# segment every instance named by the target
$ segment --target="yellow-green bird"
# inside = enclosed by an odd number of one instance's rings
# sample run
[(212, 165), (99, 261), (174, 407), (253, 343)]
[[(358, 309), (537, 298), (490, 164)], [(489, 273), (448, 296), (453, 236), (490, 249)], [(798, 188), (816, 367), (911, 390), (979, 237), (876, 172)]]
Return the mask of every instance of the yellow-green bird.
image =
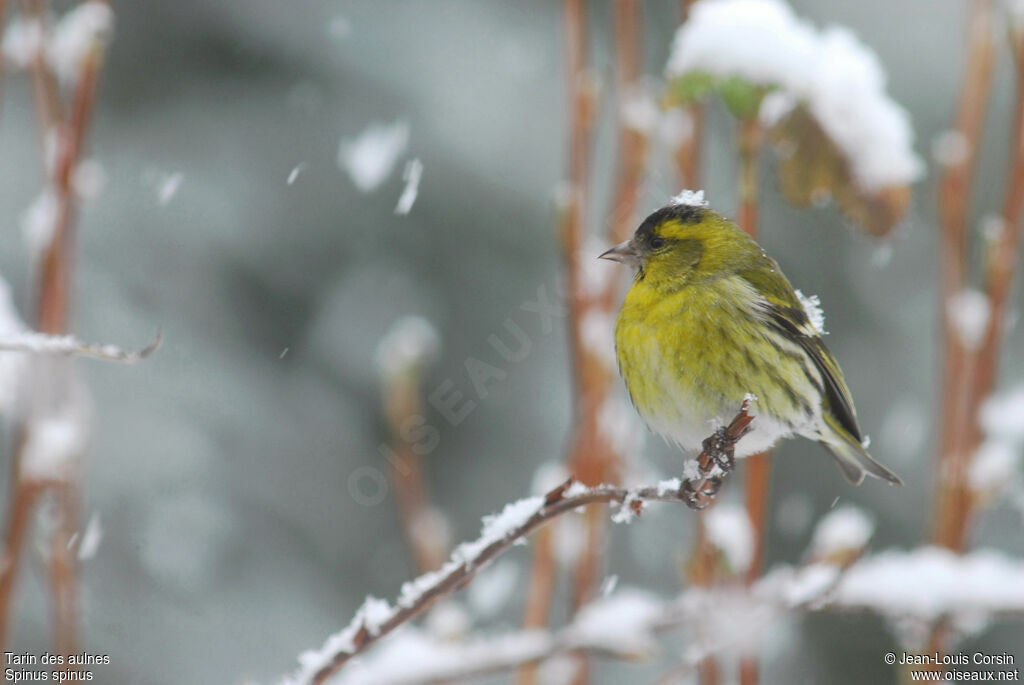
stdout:
[(767, 450), (780, 439), (799, 435), (819, 442), (831, 452), (847, 482), (859, 485), (867, 475), (901, 486), (901, 478), (867, 454), (851, 397), (838, 363), (825, 345), (795, 291), (774, 260), (731, 221), (706, 207), (702, 194), (685, 191), (669, 205), (652, 213), (639, 227), (632, 238), (600, 255), (637, 268), (617, 321), (615, 336), (618, 365), (633, 403), (651, 429), (689, 450), (697, 450), (712, 431), (734, 419), (747, 393), (755, 395), (753, 430), (736, 444), (737, 458)]

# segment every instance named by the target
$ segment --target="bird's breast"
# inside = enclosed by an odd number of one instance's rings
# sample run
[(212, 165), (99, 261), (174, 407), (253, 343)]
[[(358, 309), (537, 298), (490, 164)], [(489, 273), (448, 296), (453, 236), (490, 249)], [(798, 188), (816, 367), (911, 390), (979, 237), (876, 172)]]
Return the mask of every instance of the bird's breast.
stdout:
[(756, 294), (742, 284), (717, 283), (715, 287), (690, 286), (666, 295), (638, 282), (629, 290), (616, 326), (616, 348), (621, 374), (635, 406), (650, 428), (687, 449), (697, 449), (716, 427), (727, 423), (736, 415), (746, 393), (753, 393), (760, 399), (755, 405), (755, 429), (738, 449), (740, 456), (770, 447), (778, 438), (799, 430), (799, 420), (765, 411), (778, 399), (779, 391), (770, 379), (784, 372), (792, 376), (796, 369), (779, 369), (778, 343), (766, 340), (761, 326), (752, 313)]

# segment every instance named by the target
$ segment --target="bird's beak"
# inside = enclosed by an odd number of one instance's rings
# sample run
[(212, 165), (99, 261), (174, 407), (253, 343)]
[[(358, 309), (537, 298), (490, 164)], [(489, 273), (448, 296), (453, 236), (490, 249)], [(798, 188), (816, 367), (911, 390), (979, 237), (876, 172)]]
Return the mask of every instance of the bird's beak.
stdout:
[(642, 259), (632, 240), (628, 240), (615, 246), (600, 255), (599, 258), (618, 262), (634, 266), (638, 266), (642, 263)]

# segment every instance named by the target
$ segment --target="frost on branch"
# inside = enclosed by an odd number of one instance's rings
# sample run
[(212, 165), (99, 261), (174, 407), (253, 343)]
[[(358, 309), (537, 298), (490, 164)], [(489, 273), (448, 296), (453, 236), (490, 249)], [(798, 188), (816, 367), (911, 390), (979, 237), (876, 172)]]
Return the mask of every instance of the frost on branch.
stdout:
[(787, 198), (796, 205), (820, 204), (834, 197), (845, 213), (871, 233), (886, 234), (901, 218), (909, 201), (909, 185), (920, 177), (924, 166), (912, 149), (913, 133), (906, 111), (890, 99), (885, 90), (886, 75), (876, 56), (848, 30), (834, 26), (821, 31), (795, 16), (782, 0), (703, 0), (692, 6), (689, 19), (677, 32), (667, 68), (674, 102), (693, 102), (715, 92), (740, 119), (759, 117), (765, 127), (770, 128), (781, 153), (780, 181)]
[[(134, 363), (145, 359), (159, 347), (162, 337), (159, 330), (151, 343), (140, 350), (126, 350), (113, 345), (83, 343), (72, 336), (53, 336), (29, 330), (15, 309), (7, 282), (0, 275), (0, 414), (9, 416), (14, 412), (16, 403), (27, 383), (37, 387), (39, 383), (34, 375), (39, 371), (32, 365), (33, 357), (48, 356), (81, 356), (107, 361)], [(57, 423), (49, 422), (42, 426), (36, 439), (54, 445), (61, 443), (67, 445), (78, 442), (79, 438), (71, 438), (77, 431), (73, 427), (74, 421), (67, 419), (53, 420)]]
[(145, 359), (158, 349), (162, 341), (162, 333), (158, 330), (152, 341), (145, 347), (138, 350), (127, 350), (115, 345), (86, 343), (70, 335), (52, 335), (26, 330), (6, 335), (0, 334), (0, 352), (24, 352), (45, 355), (70, 356), (81, 356), (100, 360), (127, 363), (135, 363)]

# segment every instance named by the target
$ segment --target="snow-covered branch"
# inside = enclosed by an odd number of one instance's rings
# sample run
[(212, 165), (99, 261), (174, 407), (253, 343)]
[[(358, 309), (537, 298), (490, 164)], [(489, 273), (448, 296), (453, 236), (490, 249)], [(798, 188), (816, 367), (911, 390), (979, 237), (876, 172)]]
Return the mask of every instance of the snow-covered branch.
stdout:
[[(565, 627), (557, 630), (531, 629), (454, 642), (431, 636), (428, 631), (408, 626), (395, 638), (330, 681), (334, 685), (410, 685), (457, 681), (510, 670), (582, 651), (623, 659), (647, 658), (658, 650), (658, 634), (677, 629), (705, 628), (691, 633), (693, 639), (682, 652), (682, 662), (671, 672), (676, 676), (693, 670), (705, 657), (740, 653), (777, 622), (796, 612), (832, 612), (869, 611), (885, 617), (907, 648), (915, 648), (915, 635), (926, 635), (927, 626), (941, 619), (950, 619), (961, 632), (984, 627), (987, 618), (1019, 616), (1024, 609), (1024, 562), (996, 552), (982, 550), (962, 557), (931, 546), (909, 551), (890, 550), (852, 561), (867, 542), (871, 527), (849, 508), (817, 529), (809, 552), (843, 549), (851, 553), (822, 562), (814, 557), (802, 566), (778, 566), (750, 586), (726, 585), (714, 588), (692, 587), (673, 598), (660, 598), (637, 588), (625, 588), (585, 605)], [(308, 682), (294, 678), (286, 683)]]
[(143, 348), (136, 350), (129, 350), (110, 344), (85, 343), (70, 335), (52, 335), (31, 331), (25, 331), (10, 335), (0, 337), (0, 352), (22, 352), (49, 355), (78, 356), (108, 361), (132, 364), (144, 360), (159, 348), (162, 342), (162, 330), (157, 330), (152, 341)]
[[(331, 681), (333, 685), (414, 685), (462, 680), (505, 671), (582, 651), (609, 657), (632, 660), (652, 656), (658, 649), (658, 634), (669, 630), (690, 627), (709, 620), (735, 621), (737, 608), (746, 620), (741, 633), (755, 635), (787, 612), (817, 605), (833, 590), (842, 574), (840, 566), (814, 563), (798, 568), (786, 567), (778, 569), (751, 587), (691, 588), (674, 598), (664, 599), (637, 588), (625, 588), (583, 606), (568, 625), (558, 630), (524, 630), (454, 643), (432, 637), (425, 631), (410, 627), (365, 660), (360, 661)], [(685, 669), (694, 668), (701, 658), (732, 648), (738, 632), (733, 628), (686, 647), (683, 657)]]
[(522, 499), (507, 505), (501, 512), (484, 518), (481, 534), (476, 540), (460, 544), (440, 569), (422, 575), (403, 585), (395, 607), (381, 599), (368, 596), (348, 626), (328, 638), (323, 647), (300, 654), (300, 669), (283, 683), (290, 685), (321, 684), (347, 662), (396, 629), (419, 615), (437, 600), (467, 585), (481, 568), (542, 526), (566, 513), (587, 505), (602, 503), (616, 505), (621, 509), (615, 520), (624, 521), (642, 513), (645, 502), (682, 502), (693, 508), (703, 508), (714, 496), (724, 474), (731, 467), (734, 445), (749, 431), (752, 420), (749, 397), (729, 426), (721, 428), (706, 440), (693, 471), (686, 479), (672, 478), (652, 486), (627, 488), (605, 485), (587, 487), (571, 478), (546, 494)]

